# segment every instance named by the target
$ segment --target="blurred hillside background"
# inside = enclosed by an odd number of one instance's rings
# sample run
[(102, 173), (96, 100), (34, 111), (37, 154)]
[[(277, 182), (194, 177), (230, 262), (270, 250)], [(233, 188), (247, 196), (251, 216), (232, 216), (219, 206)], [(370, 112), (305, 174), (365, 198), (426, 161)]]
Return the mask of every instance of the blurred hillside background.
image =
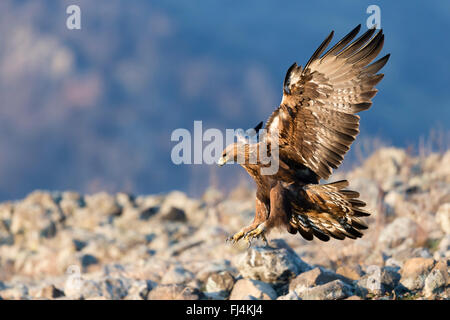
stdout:
[[(179, 189), (193, 196), (201, 194), (208, 184), (217, 184), (218, 178), (228, 176), (218, 186), (224, 188), (247, 175), (241, 168), (229, 167), (217, 171), (211, 166), (177, 166), (171, 163), (170, 152), (175, 143), (170, 141), (171, 132), (178, 127), (192, 130), (194, 120), (203, 120), (203, 128), (248, 128), (267, 118), (281, 100), (281, 88), (286, 69), (296, 60), (302, 66), (331, 30), (335, 30), (334, 43), (361, 22), (365, 30), (368, 6), (375, 3), (381, 7), (381, 23), (386, 35), (385, 46), (381, 55), (391, 53), (391, 59), (383, 71), (387, 75), (381, 83), (372, 108), (361, 115), (361, 134), (344, 164), (349, 166), (378, 146), (384, 144), (408, 148), (412, 152), (443, 151), (449, 149), (450, 115), (450, 44), (446, 34), (450, 28), (450, 2), (439, 1), (407, 3), (382, 1), (303, 2), (247, 1), (139, 1), (135, 0), (83, 1), (25, 1), (1, 0), (0, 9), (0, 200), (21, 198), (35, 189), (70, 190), (87, 193), (103, 190), (111, 192), (156, 193)], [(68, 30), (66, 8), (72, 4), (80, 5), (82, 30)]]

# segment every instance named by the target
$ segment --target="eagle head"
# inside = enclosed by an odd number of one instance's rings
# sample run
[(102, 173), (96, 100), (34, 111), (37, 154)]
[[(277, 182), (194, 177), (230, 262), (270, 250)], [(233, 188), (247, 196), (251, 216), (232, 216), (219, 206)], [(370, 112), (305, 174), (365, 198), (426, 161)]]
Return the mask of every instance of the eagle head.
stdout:
[(218, 159), (217, 163), (219, 166), (223, 166), (225, 164), (229, 161), (236, 161), (238, 152), (238, 148), (237, 143), (233, 143), (229, 145), (228, 145), (223, 151), (220, 158)]

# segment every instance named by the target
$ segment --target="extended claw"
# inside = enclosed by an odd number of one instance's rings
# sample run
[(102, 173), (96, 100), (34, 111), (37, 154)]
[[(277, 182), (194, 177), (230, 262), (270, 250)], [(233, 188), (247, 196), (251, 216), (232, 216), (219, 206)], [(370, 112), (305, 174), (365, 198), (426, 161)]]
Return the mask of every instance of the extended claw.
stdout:
[(227, 243), (229, 241), (233, 243), (233, 244), (237, 242), (244, 236), (244, 232), (242, 230), (236, 233), (232, 236), (231, 236), (226, 239)]
[(266, 245), (268, 244), (267, 240), (265, 236), (265, 224), (263, 223), (256, 228), (248, 232), (244, 237), (246, 241), (251, 242), (252, 239), (257, 238), (262, 238)]

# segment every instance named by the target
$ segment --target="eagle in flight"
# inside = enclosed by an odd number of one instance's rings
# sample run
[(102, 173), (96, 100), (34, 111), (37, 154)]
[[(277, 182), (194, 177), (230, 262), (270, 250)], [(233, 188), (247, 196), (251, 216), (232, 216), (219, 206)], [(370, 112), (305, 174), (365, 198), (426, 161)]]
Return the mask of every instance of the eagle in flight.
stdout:
[[(223, 152), (217, 163), (221, 166), (228, 162), (238, 162), (255, 181), (257, 186), (255, 216), (253, 222), (229, 238), (234, 243), (243, 238), (250, 243), (252, 239), (260, 238), (267, 243), (265, 234), (274, 228), (282, 228), (293, 234), (299, 233), (304, 239), (311, 240), (315, 237), (323, 241), (327, 241), (332, 237), (341, 240), (347, 238), (355, 239), (362, 236), (361, 230), (369, 228), (366, 223), (360, 218), (371, 215), (363, 209), (365, 203), (358, 199), (360, 193), (346, 189), (349, 183), (345, 180), (320, 185), (320, 179), (328, 179), (332, 173), (332, 169), (338, 168), (359, 132), (359, 116), (355, 114), (368, 109), (377, 91), (374, 87), (380, 82), (384, 75), (376, 73), (388, 62), (389, 54), (372, 63), (382, 49), (384, 41), (383, 30), (370, 29), (353, 41), (362, 26), (359, 25), (323, 54), (333, 36), (333, 31), (321, 44), (303, 68), (295, 63), (287, 70), (283, 86), (283, 96), (280, 105), (269, 118), (265, 126), (266, 135), (259, 135), (257, 140), (240, 140), (227, 146)], [(277, 143), (278, 172), (263, 175), (262, 170), (266, 165), (261, 161), (257, 154), (263, 144), (270, 146)], [(258, 131), (263, 127), (261, 122), (255, 129)], [(248, 161), (255, 156), (257, 161)]]

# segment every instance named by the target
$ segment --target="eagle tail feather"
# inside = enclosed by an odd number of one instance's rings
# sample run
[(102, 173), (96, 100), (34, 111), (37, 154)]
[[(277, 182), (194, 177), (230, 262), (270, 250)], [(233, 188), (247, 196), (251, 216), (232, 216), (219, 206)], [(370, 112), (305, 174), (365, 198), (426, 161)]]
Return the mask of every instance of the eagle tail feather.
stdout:
[(345, 189), (349, 184), (347, 180), (342, 180), (336, 182), (325, 184), (310, 184), (303, 187), (306, 206), (295, 206), (292, 211), (290, 225), (296, 229), (306, 240), (312, 240), (314, 236), (323, 241), (328, 241), (330, 237), (341, 240), (348, 238), (354, 239), (362, 237), (360, 230), (364, 230), (368, 228), (367, 224), (360, 218), (371, 214), (362, 208), (367, 204), (359, 199), (359, 193), (351, 190)]

